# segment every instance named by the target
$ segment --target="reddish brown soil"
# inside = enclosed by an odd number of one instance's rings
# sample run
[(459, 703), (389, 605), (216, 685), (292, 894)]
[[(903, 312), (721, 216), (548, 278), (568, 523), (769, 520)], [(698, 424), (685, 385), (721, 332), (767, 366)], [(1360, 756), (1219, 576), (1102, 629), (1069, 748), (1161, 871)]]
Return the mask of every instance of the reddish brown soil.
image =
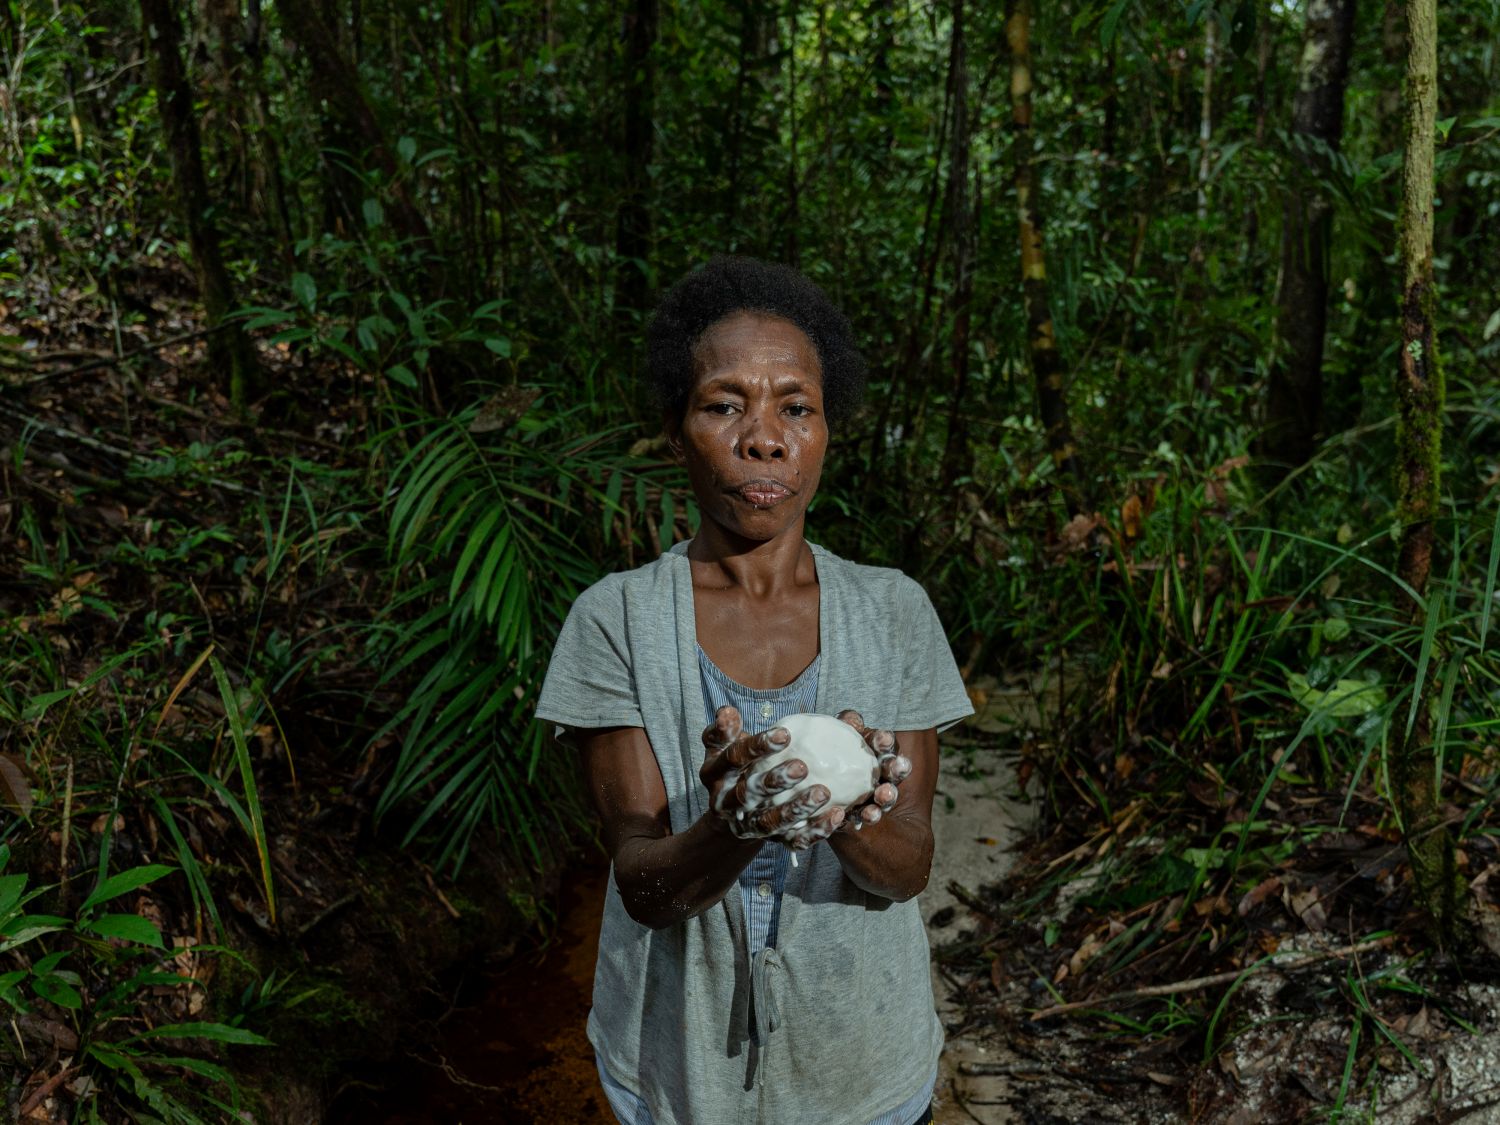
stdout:
[(481, 1002), (454, 1012), (443, 1021), (443, 1038), (437, 1047), (416, 1053), (425, 1066), (392, 1074), (387, 1089), (344, 1098), (331, 1121), (419, 1125), (613, 1125), (597, 1076), (593, 1053), (585, 1035), (604, 889), (604, 872), (588, 871), (566, 876), (558, 926), (542, 949), (519, 954), (490, 978)]

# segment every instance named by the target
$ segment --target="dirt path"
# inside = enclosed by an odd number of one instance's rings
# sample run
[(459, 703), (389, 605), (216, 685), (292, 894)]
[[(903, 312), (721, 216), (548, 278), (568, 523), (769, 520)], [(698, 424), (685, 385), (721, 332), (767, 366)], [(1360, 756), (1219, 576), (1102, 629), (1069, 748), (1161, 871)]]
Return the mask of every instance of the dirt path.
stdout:
[[(1011, 849), (1032, 821), (1033, 806), (1018, 800), (1013, 755), (1004, 749), (982, 747), (945, 750), (933, 820), (935, 849), (931, 879), (920, 900), (933, 949), (960, 938), (971, 921), (968, 910), (949, 888), (955, 883), (969, 892), (997, 882), (1015, 861)], [(995, 1061), (983, 1027), (964, 1031), (965, 1010), (953, 1000), (954, 986), (934, 959), (933, 989), (948, 1038), (941, 1064), (935, 1116), (936, 1125), (1000, 1125), (1020, 1119), (1006, 1106), (1009, 1090), (997, 1078), (965, 1075), (964, 1070)], [(990, 740), (1002, 746), (1010, 742), (993, 731)]]

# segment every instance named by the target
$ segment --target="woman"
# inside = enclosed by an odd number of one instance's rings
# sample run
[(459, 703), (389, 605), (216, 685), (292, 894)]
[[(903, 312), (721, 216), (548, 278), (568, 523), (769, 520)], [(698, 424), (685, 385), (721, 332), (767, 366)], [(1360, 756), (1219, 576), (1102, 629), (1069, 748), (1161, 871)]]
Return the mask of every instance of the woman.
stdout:
[[(927, 883), (933, 846), (930, 817), (938, 770), (937, 731), (972, 712), (935, 613), (921, 587), (898, 572), (844, 561), (804, 539), (804, 516), (818, 485), (832, 425), (847, 417), (862, 391), (863, 367), (847, 322), (816, 286), (791, 269), (746, 259), (717, 258), (666, 293), (649, 330), (649, 377), (662, 406), (670, 449), (686, 469), (703, 518), (698, 535), (645, 567), (607, 577), (578, 598), (559, 637), (537, 711), (578, 747), (612, 861), (588, 1030), (611, 1106), (624, 1125), (906, 1125), (927, 1121), (942, 1036), (932, 1000), (925, 932), (914, 898)], [(797, 760), (773, 769), (763, 789), (799, 791), (779, 808), (744, 781), (745, 766), (787, 743), (777, 721), (801, 710), (836, 714), (860, 730), (881, 761), (881, 784), (860, 807), (835, 808)], [(794, 867), (781, 838), (800, 850)]]

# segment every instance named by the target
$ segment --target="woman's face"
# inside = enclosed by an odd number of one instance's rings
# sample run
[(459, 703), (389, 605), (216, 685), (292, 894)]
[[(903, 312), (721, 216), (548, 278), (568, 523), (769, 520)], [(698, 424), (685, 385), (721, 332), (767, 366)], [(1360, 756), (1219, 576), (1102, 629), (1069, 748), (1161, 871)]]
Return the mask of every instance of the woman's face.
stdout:
[(823, 409), (821, 369), (816, 349), (806, 334), (785, 319), (752, 312), (737, 312), (709, 327), (694, 349), (695, 383), (688, 396), (680, 423), (668, 425), (669, 442), (679, 462), (685, 465), (703, 516), (737, 537), (764, 542), (800, 525), (818, 485), (829, 435)]

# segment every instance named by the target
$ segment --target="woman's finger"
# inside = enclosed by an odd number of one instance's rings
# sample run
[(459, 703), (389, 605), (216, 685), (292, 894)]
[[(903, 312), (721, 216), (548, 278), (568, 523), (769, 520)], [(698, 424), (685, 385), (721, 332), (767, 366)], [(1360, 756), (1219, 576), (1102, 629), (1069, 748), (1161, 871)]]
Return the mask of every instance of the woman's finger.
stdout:
[(739, 738), (725, 749), (724, 756), (732, 769), (744, 769), (757, 759), (785, 749), (789, 745), (791, 738), (790, 733), (782, 727), (776, 727), (756, 735), (746, 735)]
[(896, 785), (886, 781), (876, 788), (872, 794), (870, 804), (884, 812), (894, 806), (899, 797), (899, 791)]
[(702, 738), (705, 749), (711, 754), (722, 752), (738, 739), (743, 730), (742, 719), (737, 709), (731, 705), (726, 705), (717, 709), (714, 721), (703, 731)]
[(746, 811), (746, 820), (751, 823), (756, 831), (762, 834), (773, 834), (800, 821), (809, 820), (827, 804), (830, 798), (830, 793), (827, 787), (821, 784), (815, 784), (808, 787), (783, 804), (754, 812)]
[(810, 819), (800, 828), (787, 831), (782, 837), (784, 844), (798, 850), (807, 848), (821, 840), (826, 839), (841, 828), (846, 822), (846, 809), (842, 806), (832, 806)]
[(898, 786), (910, 775), (912, 768), (912, 761), (904, 755), (893, 755), (882, 759), (880, 766), (880, 771), (882, 782)]
[(805, 779), (808, 771), (805, 763), (800, 759), (790, 759), (764, 771), (742, 771), (734, 790), (734, 800), (737, 805), (749, 808), (763, 804), (769, 797), (793, 787)]
[(861, 714), (857, 711), (852, 709), (846, 709), (839, 712), (836, 717), (851, 726), (864, 737), (867, 732)]

